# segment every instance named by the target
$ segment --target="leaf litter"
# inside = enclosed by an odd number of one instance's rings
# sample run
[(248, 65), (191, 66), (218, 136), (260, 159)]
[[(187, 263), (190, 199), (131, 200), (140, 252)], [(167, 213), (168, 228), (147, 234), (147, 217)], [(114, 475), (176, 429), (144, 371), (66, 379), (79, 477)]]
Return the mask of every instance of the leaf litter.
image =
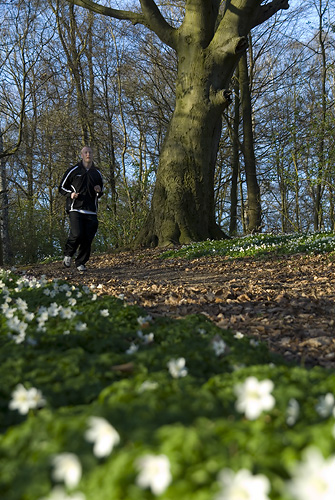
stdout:
[(164, 250), (157, 249), (117, 252), (92, 256), (86, 273), (79, 273), (75, 268), (65, 269), (60, 262), (32, 265), (22, 270), (37, 277), (45, 275), (47, 279), (62, 279), (74, 284), (89, 285), (100, 295), (123, 296), (126, 303), (130, 305), (136, 304), (142, 307), (152, 316), (166, 316), (177, 318), (192, 314), (203, 314), (221, 328), (231, 330), (233, 334), (240, 332), (246, 336), (266, 343), (271, 351), (281, 354), (288, 360), (309, 366), (319, 365), (331, 369), (335, 369), (335, 264), (329, 254), (313, 255), (299, 254), (288, 256), (246, 257), (242, 259), (232, 259), (228, 257), (202, 257), (191, 260), (178, 258), (161, 259)]

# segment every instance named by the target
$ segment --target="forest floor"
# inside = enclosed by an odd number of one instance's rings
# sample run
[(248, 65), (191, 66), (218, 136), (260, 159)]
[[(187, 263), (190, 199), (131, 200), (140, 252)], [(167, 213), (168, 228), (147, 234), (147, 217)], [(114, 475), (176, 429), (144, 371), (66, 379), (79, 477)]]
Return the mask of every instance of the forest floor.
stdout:
[(180, 259), (160, 259), (161, 250), (152, 249), (133, 252), (128, 251), (117, 253), (95, 255), (90, 258), (88, 271), (81, 273), (73, 267), (65, 269), (61, 262), (33, 265), (20, 270), (37, 277), (44, 275), (50, 279), (58, 278), (76, 284), (95, 285), (97, 293), (118, 296), (122, 294), (126, 303), (140, 305), (152, 316), (167, 316), (179, 318), (189, 314), (203, 314), (219, 326), (266, 342), (271, 350), (282, 355), (288, 360), (311, 366), (319, 365), (335, 370), (335, 263), (332, 257), (326, 254), (313, 256), (302, 254), (290, 256), (270, 256), (259, 258), (230, 259), (225, 257), (204, 257), (192, 260)]

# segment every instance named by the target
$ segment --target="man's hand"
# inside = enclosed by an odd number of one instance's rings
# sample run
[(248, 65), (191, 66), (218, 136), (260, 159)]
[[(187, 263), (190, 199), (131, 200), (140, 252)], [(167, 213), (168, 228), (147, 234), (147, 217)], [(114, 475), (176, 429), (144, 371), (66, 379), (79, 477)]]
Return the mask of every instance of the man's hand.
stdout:
[(100, 193), (101, 191), (101, 187), (99, 185), (95, 185), (97, 186), (94, 186), (94, 189), (96, 193)]
[(71, 195), (71, 199), (75, 199), (78, 198), (79, 194), (74, 192), (72, 192)]

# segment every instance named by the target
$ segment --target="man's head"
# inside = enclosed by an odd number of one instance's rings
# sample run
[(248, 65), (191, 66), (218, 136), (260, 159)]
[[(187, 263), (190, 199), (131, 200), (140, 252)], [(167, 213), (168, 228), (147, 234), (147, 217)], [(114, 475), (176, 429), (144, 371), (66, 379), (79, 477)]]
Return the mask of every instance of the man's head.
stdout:
[(91, 148), (87, 146), (84, 146), (81, 151), (81, 156), (83, 164), (86, 168), (90, 168), (92, 166), (93, 160), (93, 152)]

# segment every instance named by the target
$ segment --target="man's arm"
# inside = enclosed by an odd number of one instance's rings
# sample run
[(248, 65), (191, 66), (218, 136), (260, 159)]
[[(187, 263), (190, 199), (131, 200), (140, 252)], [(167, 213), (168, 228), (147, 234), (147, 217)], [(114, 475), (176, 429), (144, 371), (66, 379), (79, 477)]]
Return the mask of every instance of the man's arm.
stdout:
[(72, 175), (74, 171), (77, 167), (73, 167), (73, 168), (68, 169), (65, 173), (60, 183), (59, 188), (59, 192), (64, 196), (69, 197), (73, 197), (70, 195), (75, 194), (72, 186), (71, 185), (72, 179)]

